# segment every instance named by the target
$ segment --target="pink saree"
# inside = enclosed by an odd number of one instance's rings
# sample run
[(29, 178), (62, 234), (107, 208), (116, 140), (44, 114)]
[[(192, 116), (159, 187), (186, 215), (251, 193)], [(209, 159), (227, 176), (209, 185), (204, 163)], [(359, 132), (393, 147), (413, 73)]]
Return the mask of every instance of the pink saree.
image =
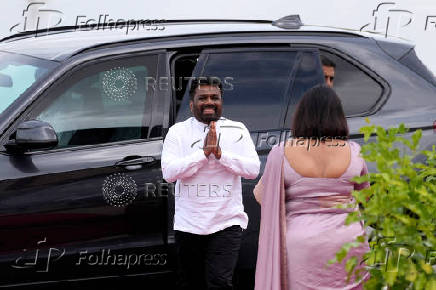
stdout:
[(262, 187), (261, 191), (267, 193), (280, 192), (280, 194), (262, 194), (261, 221), (258, 248), (258, 252), (255, 281), (255, 290), (288, 290), (286, 246), (286, 230), (285, 207), (285, 199), (283, 169), (284, 153), (284, 145), (282, 142), (279, 146), (274, 146), (269, 154), (262, 179)]
[[(335, 254), (344, 243), (353, 241), (358, 236), (364, 235), (363, 224), (357, 223), (346, 225), (345, 220), (349, 212), (358, 209), (340, 209), (333, 206), (338, 202), (342, 203), (346, 200), (350, 200), (352, 190), (368, 187), (369, 183), (357, 184), (351, 180), (353, 176), (366, 174), (367, 170), (366, 163), (360, 156), (360, 145), (350, 140), (350, 163), (346, 171), (339, 178), (312, 178), (299, 175), (292, 167), (284, 156), (284, 144), (273, 147), (268, 157), (265, 169), (261, 181), (254, 190), (255, 198), (261, 201), (261, 220), (255, 281), (255, 290), (274, 290), (305, 289), (328, 290), (339, 289), (343, 290), (362, 289), (362, 280), (369, 277), (367, 272), (359, 281), (346, 281), (347, 275), (343, 264), (336, 264), (326, 267), (328, 260), (334, 258)], [(361, 257), (369, 249), (367, 243), (359, 247), (354, 248), (349, 252), (353, 256)]]

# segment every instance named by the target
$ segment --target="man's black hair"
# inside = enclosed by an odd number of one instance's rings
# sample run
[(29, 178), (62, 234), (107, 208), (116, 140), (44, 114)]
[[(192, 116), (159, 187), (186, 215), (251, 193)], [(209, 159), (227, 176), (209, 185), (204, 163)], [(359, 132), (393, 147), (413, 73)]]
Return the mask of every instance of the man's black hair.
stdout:
[(190, 96), (190, 100), (193, 100), (195, 94), (195, 90), (200, 86), (203, 85), (218, 86), (221, 92), (221, 96), (223, 94), (222, 89), (222, 84), (220, 80), (220, 78), (216, 77), (207, 76), (205, 77), (197, 77), (192, 79), (190, 88), (189, 93)]
[(321, 61), (323, 66), (334, 67), (335, 69), (336, 65), (332, 60), (327, 57), (323, 55), (321, 55)]

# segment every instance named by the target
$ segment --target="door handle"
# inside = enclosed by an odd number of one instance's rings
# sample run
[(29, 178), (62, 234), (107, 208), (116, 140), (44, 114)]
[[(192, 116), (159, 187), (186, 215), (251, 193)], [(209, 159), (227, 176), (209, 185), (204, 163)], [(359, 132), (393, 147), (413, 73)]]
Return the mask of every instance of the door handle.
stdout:
[[(127, 156), (122, 160), (115, 163), (115, 166), (127, 167), (125, 168), (129, 169), (137, 169), (136, 166), (140, 166), (141, 169), (142, 165), (148, 165), (152, 164), (156, 162), (156, 158), (152, 156)], [(136, 167), (134, 168), (126, 168), (128, 167)]]

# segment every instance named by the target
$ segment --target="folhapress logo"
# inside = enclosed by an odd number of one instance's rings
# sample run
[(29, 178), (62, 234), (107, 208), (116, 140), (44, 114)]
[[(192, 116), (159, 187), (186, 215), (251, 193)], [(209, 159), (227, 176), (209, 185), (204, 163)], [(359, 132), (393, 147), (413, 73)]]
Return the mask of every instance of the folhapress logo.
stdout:
[(372, 21), (364, 25), (360, 29), (360, 31), (370, 31), (374, 32), (383, 33), (387, 37), (388, 35), (395, 36), (400, 36), (401, 32), (401, 29), (411, 24), (413, 20), (413, 12), (404, 9), (400, 9), (395, 2), (384, 2), (377, 5), (376, 9), (373, 10), (372, 15)]
[(52, 9), (48, 9), (45, 2), (32, 2), (22, 11), (22, 21), (9, 28), (10, 32), (15, 33), (45, 29), (53, 28), (59, 26), (62, 21), (62, 17), (63, 13), (61, 11)]

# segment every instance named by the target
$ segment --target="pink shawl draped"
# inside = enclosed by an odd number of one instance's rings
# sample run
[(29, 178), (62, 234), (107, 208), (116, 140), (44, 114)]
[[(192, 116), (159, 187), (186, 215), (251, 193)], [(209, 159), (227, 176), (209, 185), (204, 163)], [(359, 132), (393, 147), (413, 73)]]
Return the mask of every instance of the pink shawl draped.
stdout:
[(262, 180), (261, 190), (260, 194), (262, 198), (261, 211), (261, 221), (259, 237), (255, 281), (255, 290), (288, 290), (287, 269), (286, 244), (286, 228), (285, 205), (284, 175), (283, 172), (284, 148), (283, 142), (278, 146), (274, 146), (269, 153)]

